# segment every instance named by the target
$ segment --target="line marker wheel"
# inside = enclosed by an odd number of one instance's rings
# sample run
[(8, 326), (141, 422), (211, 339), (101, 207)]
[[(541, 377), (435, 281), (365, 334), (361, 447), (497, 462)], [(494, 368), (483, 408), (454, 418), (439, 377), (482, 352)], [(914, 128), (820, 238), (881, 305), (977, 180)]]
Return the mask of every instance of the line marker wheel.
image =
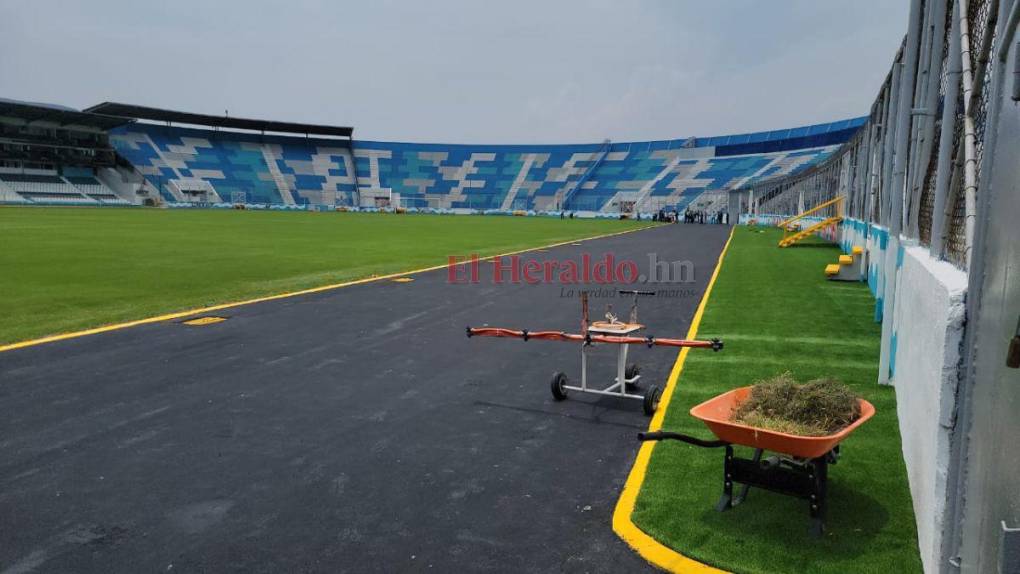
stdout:
[(643, 399), (643, 410), (646, 415), (651, 416), (654, 414), (658, 407), (660, 402), (662, 393), (658, 386), (653, 385), (647, 389)]
[(637, 363), (633, 363), (627, 367), (625, 374), (626, 386), (627, 390), (635, 390), (638, 386), (638, 376), (641, 370), (639, 365)]
[(553, 397), (556, 401), (561, 401), (567, 399), (567, 391), (565, 387), (568, 381), (567, 376), (562, 372), (555, 372), (551, 381), (551, 390)]

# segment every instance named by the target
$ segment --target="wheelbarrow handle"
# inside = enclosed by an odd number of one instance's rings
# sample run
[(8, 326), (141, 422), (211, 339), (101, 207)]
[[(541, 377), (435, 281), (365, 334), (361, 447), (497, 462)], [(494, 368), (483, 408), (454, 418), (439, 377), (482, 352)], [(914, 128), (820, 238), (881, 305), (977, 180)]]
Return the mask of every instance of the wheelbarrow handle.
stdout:
[(676, 440), (704, 448), (714, 448), (727, 446), (731, 443), (719, 440), (708, 441), (687, 435), (679, 433), (667, 431), (653, 431), (651, 432), (640, 432), (637, 436), (638, 440), (643, 442), (648, 441), (671, 440)]

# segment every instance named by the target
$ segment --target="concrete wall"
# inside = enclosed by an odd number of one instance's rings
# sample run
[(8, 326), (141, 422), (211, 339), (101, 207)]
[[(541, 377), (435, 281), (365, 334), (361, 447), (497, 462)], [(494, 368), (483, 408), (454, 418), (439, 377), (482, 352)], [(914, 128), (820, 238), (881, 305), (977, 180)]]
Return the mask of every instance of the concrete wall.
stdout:
[(927, 572), (935, 572), (940, 559), (947, 497), (947, 479), (965, 313), (966, 274), (948, 263), (932, 259), (926, 247), (904, 247), (897, 266), (898, 286), (893, 322), (893, 337), (890, 364), (891, 379), (896, 389), (897, 406), (903, 450), (913, 501), (922, 560)]
[(866, 280), (870, 291), (876, 297), (875, 318), (876, 322), (881, 322), (883, 317), (883, 293), (885, 286), (885, 270), (884, 266), (885, 256), (889, 241), (888, 230), (884, 227), (848, 217), (841, 226), (840, 245), (844, 252), (850, 253), (854, 246), (859, 246), (864, 249), (866, 260), (866, 274), (861, 280)]
[[(951, 492), (947, 481), (951, 459), (951, 443), (954, 427), (966, 309), (967, 274), (949, 263), (932, 258), (928, 248), (914, 245), (904, 238), (891, 243), (887, 228), (848, 218), (841, 227), (840, 246), (847, 253), (855, 246), (863, 246), (867, 259), (867, 283), (876, 300), (876, 321), (891, 321), (891, 342), (882, 362), (887, 365), (885, 377), (896, 388), (897, 408), (903, 451), (918, 529), (919, 547), (926, 572), (939, 572), (943, 548), (946, 544), (947, 502)], [(892, 317), (884, 317), (882, 296), (889, 280), (896, 286), (896, 305)], [(890, 275), (886, 262), (886, 251), (896, 249), (894, 273)]]

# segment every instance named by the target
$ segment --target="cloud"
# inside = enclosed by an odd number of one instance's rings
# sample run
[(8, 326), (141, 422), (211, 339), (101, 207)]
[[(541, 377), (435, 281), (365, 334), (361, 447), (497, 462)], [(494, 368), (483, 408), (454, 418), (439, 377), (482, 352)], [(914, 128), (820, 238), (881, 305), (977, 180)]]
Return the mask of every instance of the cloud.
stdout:
[(0, 95), (84, 107), (109, 99), (213, 113), (228, 109), (235, 115), (354, 125), (360, 138), (458, 142), (563, 142), (660, 139), (782, 128), (861, 115), (868, 111), (905, 29), (906, 7), (880, 0), (835, 3), (798, 0), (791, 2), (556, 1), (522, 0), (506, 3), (451, 0), (370, 2), (309, 0), (287, 2), (179, 0), (169, 3), (110, 0), (99, 2), (7, 0), (0, 26)]

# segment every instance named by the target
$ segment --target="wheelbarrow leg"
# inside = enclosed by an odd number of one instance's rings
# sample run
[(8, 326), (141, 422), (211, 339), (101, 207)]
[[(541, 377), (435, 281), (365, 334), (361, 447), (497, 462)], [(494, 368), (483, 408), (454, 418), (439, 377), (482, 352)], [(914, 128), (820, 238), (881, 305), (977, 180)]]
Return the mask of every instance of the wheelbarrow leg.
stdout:
[[(742, 485), (738, 495), (734, 497), (731, 503), (731, 506), (737, 506), (745, 500), (748, 494), (751, 485), (746, 483)], [(763, 454), (763, 449), (756, 449), (752, 459), (755, 464), (759, 464)]]
[(733, 498), (733, 474), (732, 470), (733, 450), (732, 446), (727, 445), (725, 453), (724, 476), (724, 491), (716, 505), (717, 512), (723, 512), (729, 509), (734, 505)]
[(812, 523), (810, 531), (812, 536), (821, 537), (824, 533), (825, 528), (824, 524), (827, 507), (827, 455), (811, 460), (811, 473), (809, 477), (812, 482), (812, 492), (810, 498), (810, 512)]

